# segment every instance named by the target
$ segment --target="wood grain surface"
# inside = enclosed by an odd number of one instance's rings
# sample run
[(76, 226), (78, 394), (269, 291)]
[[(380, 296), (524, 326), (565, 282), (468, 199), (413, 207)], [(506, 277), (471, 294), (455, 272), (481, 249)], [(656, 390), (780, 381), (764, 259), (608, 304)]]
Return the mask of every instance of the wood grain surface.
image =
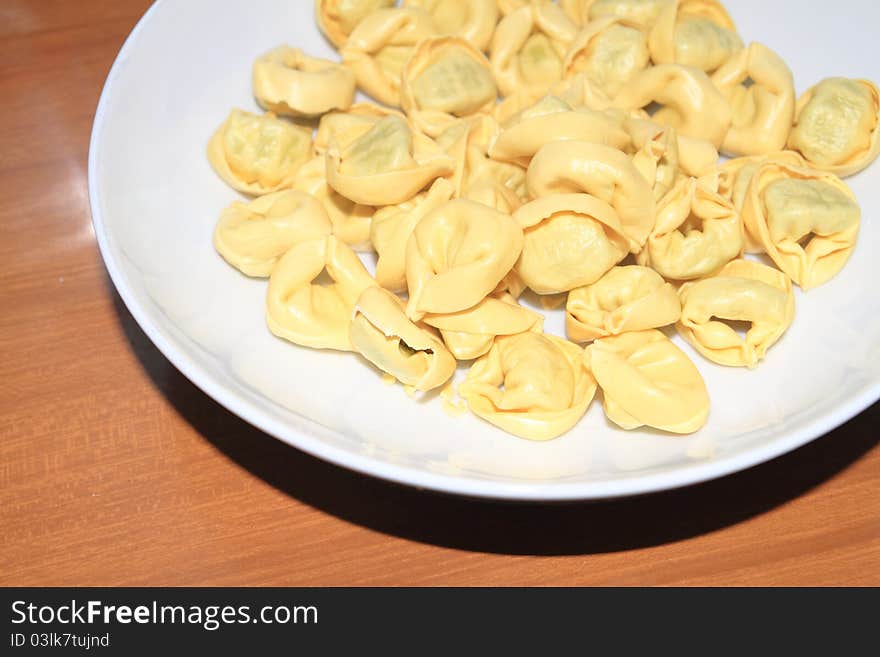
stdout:
[(0, 5), (0, 387), (0, 585), (880, 585), (880, 404), (819, 440), (777, 460), (724, 479), (678, 491), (607, 503), (531, 506), (465, 500), (411, 490), (346, 471), (306, 455), (250, 427), (197, 390), (154, 347), (128, 313), (110, 283), (97, 250), (89, 214), (86, 167), (89, 132), (103, 80), (126, 35), (150, 3), (146, 0), (1, 0)]

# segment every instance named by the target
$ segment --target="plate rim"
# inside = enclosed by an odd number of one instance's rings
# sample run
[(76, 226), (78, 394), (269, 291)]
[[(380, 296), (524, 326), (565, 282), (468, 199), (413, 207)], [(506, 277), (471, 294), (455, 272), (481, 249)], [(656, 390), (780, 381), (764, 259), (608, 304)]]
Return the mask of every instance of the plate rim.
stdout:
[(135, 299), (133, 288), (113, 253), (99, 202), (100, 194), (97, 172), (97, 157), (102, 141), (103, 127), (115, 81), (124, 67), (129, 54), (153, 17), (170, 0), (156, 0), (133, 27), (116, 56), (102, 88), (90, 134), (88, 158), (88, 190), (91, 218), (99, 251), (114, 287), (138, 325), (169, 362), (203, 392), (231, 412), (267, 434), (293, 447), (332, 464), (363, 474), (407, 486), (455, 495), (486, 499), (531, 502), (552, 502), (598, 500), (647, 494), (689, 486), (718, 478), (764, 463), (817, 439), (856, 416), (880, 398), (880, 381), (871, 382), (858, 394), (837, 405), (834, 409), (779, 438), (725, 457), (681, 466), (669, 471), (621, 477), (608, 481), (589, 481), (583, 482), (524, 480), (520, 483), (464, 478), (449, 474), (434, 473), (410, 466), (396, 464), (328, 444), (319, 438), (296, 431), (292, 432), (286, 423), (269, 415), (238, 395), (228, 386), (199, 367)]

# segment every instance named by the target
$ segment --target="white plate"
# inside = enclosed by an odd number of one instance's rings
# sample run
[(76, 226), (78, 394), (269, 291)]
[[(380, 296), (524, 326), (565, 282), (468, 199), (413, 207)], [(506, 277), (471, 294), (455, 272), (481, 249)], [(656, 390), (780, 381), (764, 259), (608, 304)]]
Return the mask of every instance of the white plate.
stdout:
[[(124, 45), (110, 73), (95, 118), (89, 160), (89, 190), (96, 236), (111, 277), (132, 314), (160, 350), (203, 391), (254, 425), (304, 451), (358, 471), (420, 487), (476, 496), (530, 500), (604, 498), (681, 486), (733, 472), (791, 450), (841, 424), (880, 397), (880, 286), (877, 281), (880, 238), (880, 164), (849, 180), (863, 207), (862, 231), (853, 257), (840, 275), (807, 295), (798, 293), (795, 323), (756, 371), (713, 366), (686, 346), (705, 378), (713, 401), (707, 427), (689, 437), (617, 430), (608, 423), (597, 400), (575, 430), (550, 443), (534, 443), (512, 437), (470, 415), (454, 418), (443, 411), (439, 398), (415, 402), (398, 386), (387, 386), (357, 355), (306, 350), (272, 337), (264, 325), (264, 281), (248, 279), (224, 263), (211, 247), (211, 233), (220, 210), (237, 196), (212, 171), (204, 155), (207, 139), (233, 106), (256, 109), (250, 90), (250, 62), (263, 51), (287, 41), (317, 55), (334, 56), (313, 23), (312, 2), (284, 0), (160, 0), (147, 12)], [(880, 80), (880, 55), (875, 27), (880, 23), (880, 5), (867, 1), (805, 4), (799, 1), (732, 0), (727, 4), (743, 35), (774, 47), (793, 67), (799, 92), (823, 76), (842, 75)], [(562, 330), (559, 316), (549, 319), (549, 330)]]

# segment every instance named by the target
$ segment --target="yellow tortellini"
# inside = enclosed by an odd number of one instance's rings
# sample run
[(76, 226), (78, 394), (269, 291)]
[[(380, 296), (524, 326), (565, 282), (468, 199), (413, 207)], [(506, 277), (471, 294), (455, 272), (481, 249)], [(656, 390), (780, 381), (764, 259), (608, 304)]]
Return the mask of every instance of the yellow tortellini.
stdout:
[(339, 194), (327, 184), (325, 156), (317, 156), (308, 161), (298, 170), (291, 188), (309, 194), (322, 204), (331, 222), (335, 236), (356, 250), (367, 251), (371, 249), (370, 238), (371, 220), (376, 210), (373, 206), (358, 204)]
[(437, 35), (437, 29), (429, 14), (419, 9), (403, 8), (389, 8), (372, 12), (360, 21), (339, 51), (344, 63), (353, 71), (359, 87), (378, 101), (390, 105), (400, 105), (400, 87), (402, 71), (418, 42), (425, 38)]
[(256, 60), (253, 66), (253, 88), (256, 99), (263, 108), (281, 115), (309, 117), (320, 115), (332, 110), (346, 109), (352, 105), (355, 92), (355, 79), (353, 73), (343, 65), (326, 60), (307, 56), (301, 50), (287, 46), (281, 46), (270, 51)]
[(647, 67), (650, 61), (646, 34), (639, 25), (621, 17), (611, 16), (592, 21), (585, 26), (574, 39), (565, 57), (564, 64), (564, 75), (568, 77), (581, 73), (595, 86), (610, 97), (616, 95), (625, 83), (639, 71)]
[(488, 151), (489, 156), (496, 159), (514, 162), (526, 167), (534, 154), (547, 142), (573, 139), (607, 145), (621, 150), (630, 144), (630, 138), (618, 119), (605, 113), (585, 108), (572, 109), (564, 100), (554, 96), (546, 96), (541, 101), (510, 118), (490, 144)]
[(572, 21), (576, 25), (581, 28), (590, 23), (590, 9), (595, 0), (559, 0), (558, 4)]
[(627, 82), (613, 100), (614, 107), (630, 110), (644, 108), (654, 103), (663, 106), (650, 117), (655, 121), (674, 127), (680, 135), (707, 140), (717, 148), (721, 146), (731, 122), (731, 109), (728, 101), (704, 72), (698, 69), (675, 64), (660, 64), (641, 71)]
[(525, 204), (514, 213), (513, 217), (524, 229), (524, 242), (521, 255), (515, 266), (515, 271), (526, 285), (539, 294), (557, 294), (594, 282), (612, 267), (626, 257), (629, 251), (629, 241), (625, 235), (617, 214), (609, 204), (587, 194), (550, 194)]
[(497, 25), (490, 47), (490, 60), (497, 84), (502, 94), (506, 96), (518, 91), (528, 90), (537, 93), (544, 93), (554, 83), (562, 78), (564, 56), (577, 31), (577, 27), (552, 0), (533, 0), (506, 15)]
[(405, 315), (402, 301), (392, 293), (379, 287), (374, 286), (364, 289), (357, 300), (349, 329), (350, 342), (354, 349), (381, 370), (399, 381), (420, 391), (427, 391), (443, 385), (452, 377), (456, 367), (456, 360), (437, 336), (430, 330), (412, 323)]
[(236, 201), (223, 210), (214, 232), (214, 246), (226, 261), (249, 276), (266, 277), (270, 275), (280, 257), (297, 243), (327, 236), (332, 233), (332, 225), (321, 203), (309, 194), (288, 190), (284, 190), (262, 196), (248, 203)]
[(415, 227), (426, 214), (450, 200), (454, 193), (454, 188), (448, 180), (441, 178), (434, 182), (430, 189), (400, 204), (381, 208), (374, 214), (371, 226), (370, 235), (373, 246), (378, 255), (376, 267), (376, 280), (384, 288), (397, 292), (406, 290), (406, 266), (405, 262), (407, 242)]
[(486, 57), (466, 41), (458, 37), (439, 37), (421, 41), (403, 70), (401, 92), (401, 106), (417, 127), (430, 136), (437, 136), (458, 119), (489, 111), (494, 107), (497, 97), (497, 89)]
[(656, 64), (678, 64), (695, 67), (707, 72), (714, 71), (728, 60), (730, 56), (744, 47), (730, 16), (718, 0), (671, 0), (662, 8), (650, 33), (649, 42), (651, 58)]
[(647, 330), (598, 339), (585, 349), (585, 362), (602, 390), (604, 410), (608, 418), (617, 425), (627, 430), (645, 426), (673, 433), (685, 434), (695, 432), (703, 426), (708, 418), (710, 402), (704, 380), (691, 360), (660, 331)]
[(586, 342), (613, 335), (662, 327), (677, 322), (681, 314), (681, 306), (676, 289), (652, 269), (636, 265), (614, 267), (593, 284), (571, 290), (566, 301), (566, 333), (573, 342)]
[(457, 35), (469, 42), (475, 48), (483, 52), (488, 48), (499, 17), (499, 9), (497, 0), (405, 0), (405, 6), (417, 7), (427, 11), (432, 17), (439, 32), (444, 35)]
[(841, 78), (825, 79), (805, 92), (797, 102), (795, 121), (788, 140), (788, 147), (801, 153), (810, 166), (845, 177), (855, 174), (873, 162), (880, 153), (880, 90), (869, 80)]
[(523, 242), (523, 229), (509, 216), (482, 204), (464, 199), (456, 199), (441, 205), (419, 221), (408, 241), (406, 255), (406, 276), (409, 295), (407, 314), (412, 320), (420, 320), (426, 313), (447, 314), (471, 308), (492, 292), (510, 271), (520, 254)]
[(388, 205), (404, 202), (439, 177), (453, 173), (453, 161), (433, 140), (418, 132), (414, 132), (405, 120), (397, 116), (389, 115), (379, 121), (365, 133), (343, 148), (331, 145), (326, 155), (326, 175), (328, 184), (336, 191), (352, 201), (369, 205)]
[[(349, 337), (349, 326), (355, 304), (362, 291), (376, 284), (355, 253), (346, 245), (333, 236), (297, 243), (279, 260), (271, 274), (267, 293), (266, 316), (268, 326), (275, 335), (300, 345), (318, 349), (353, 350)], [(334, 282), (326, 286), (313, 282), (325, 271)]]
[(860, 224), (860, 209), (850, 188), (833, 174), (776, 162), (767, 162), (759, 167), (752, 177), (743, 204), (742, 215), (747, 231), (781, 270), (803, 289), (810, 289), (827, 281), (840, 271), (853, 251)]
[[(792, 323), (794, 316), (794, 297), (790, 280), (786, 275), (773, 268), (756, 262), (741, 259), (730, 262), (712, 277), (684, 284), (679, 291), (682, 307), (681, 319), (677, 325), (680, 334), (702, 354), (711, 361), (724, 365), (754, 368)], [(729, 322), (749, 323), (743, 338)]]
[(359, 22), (369, 14), (377, 10), (391, 7), (396, 4), (396, 0), (315, 0), (317, 22), (321, 30), (337, 49), (343, 45)]
[(210, 139), (207, 152), (209, 161), (219, 176), (228, 184), (238, 191), (252, 195), (261, 195), (290, 187), (299, 167), (308, 159), (312, 142), (310, 130), (278, 118), (271, 113), (260, 116), (237, 109), (231, 112), (226, 120)]
[(655, 225), (648, 239), (644, 250), (637, 255), (638, 264), (650, 266), (666, 278), (677, 280), (690, 280), (710, 274), (729, 261), (742, 255), (744, 248), (744, 232), (741, 218), (729, 201), (692, 178), (682, 177), (658, 204)]
[(712, 77), (713, 82), (729, 100), (732, 112), (732, 122), (722, 144), (722, 151), (735, 155), (753, 155), (773, 152), (785, 148), (795, 111), (795, 96), (793, 76), (785, 62), (773, 51), (759, 43), (751, 43), (748, 48), (732, 56)]
[(554, 336), (532, 332), (525, 332), (516, 335), (497, 338), (490, 351), (472, 365), (465, 381), (458, 386), (458, 394), (466, 400), (471, 411), (480, 417), (508, 432), (523, 438), (540, 441), (555, 438), (571, 429), (585, 413), (596, 392), (596, 381), (583, 363), (583, 350), (575, 344)]
[(528, 331), (542, 332), (544, 318), (540, 314), (519, 305), (512, 295), (505, 293), (488, 296), (472, 308), (448, 314), (428, 314), (423, 318), (423, 322), (440, 330), (441, 335), (447, 347), (458, 360), (471, 360), (481, 356), (490, 350), (497, 336), (512, 335)]
[(616, 149), (601, 145), (575, 140), (548, 142), (534, 156), (528, 168), (526, 182), (530, 194), (535, 198), (550, 194), (582, 192), (593, 196), (611, 205), (616, 212), (622, 229), (631, 242), (631, 251), (638, 252), (644, 244), (654, 224), (655, 204), (652, 188), (626, 154)]

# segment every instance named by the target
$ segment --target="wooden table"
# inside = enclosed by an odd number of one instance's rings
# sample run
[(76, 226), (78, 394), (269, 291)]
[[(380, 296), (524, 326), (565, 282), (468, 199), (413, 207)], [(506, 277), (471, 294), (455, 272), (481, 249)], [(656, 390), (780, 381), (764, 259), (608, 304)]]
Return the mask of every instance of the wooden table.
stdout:
[(140, 330), (113, 289), (96, 248), (89, 215), (86, 166), (89, 131), (104, 78), (127, 33), (150, 3), (146, 0), (2, 0), (0, 8), (0, 308), (0, 585), (757, 585), (880, 585), (880, 405), (796, 452), (734, 476), (683, 490), (612, 503), (530, 506), (464, 500), (414, 491), (346, 471), (312, 458), (250, 427), (200, 392), (163, 357)]

